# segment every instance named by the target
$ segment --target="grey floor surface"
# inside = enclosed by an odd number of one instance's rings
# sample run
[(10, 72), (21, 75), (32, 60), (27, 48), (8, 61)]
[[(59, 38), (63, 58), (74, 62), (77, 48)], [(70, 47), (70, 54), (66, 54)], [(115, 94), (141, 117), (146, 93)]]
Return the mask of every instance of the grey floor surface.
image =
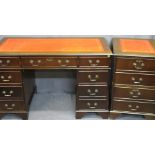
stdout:
[[(34, 95), (31, 103), (29, 115), (29, 120), (75, 120), (75, 95), (71, 94), (63, 93), (55, 93), (57, 94), (49, 93), (38, 93)], [(123, 120), (142, 120), (144, 119), (143, 116), (131, 115), (122, 115), (116, 119)], [(90, 114), (86, 114), (82, 119), (83, 120), (101, 120), (103, 119), (99, 116), (93, 113), (88, 113)], [(6, 115), (1, 119), (5, 120), (16, 119), (18, 120), (22, 119), (14, 115)]]

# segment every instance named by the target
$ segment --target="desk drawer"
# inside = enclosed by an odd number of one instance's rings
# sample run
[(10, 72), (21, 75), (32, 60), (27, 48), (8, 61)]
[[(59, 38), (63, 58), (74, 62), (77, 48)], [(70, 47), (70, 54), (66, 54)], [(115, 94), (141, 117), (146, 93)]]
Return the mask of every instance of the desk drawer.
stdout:
[(23, 97), (23, 91), (22, 87), (18, 86), (13, 86), (15, 87), (0, 87), (0, 100), (2, 100), (7, 99), (5, 100), (10, 99), (22, 99)]
[(112, 104), (112, 110), (126, 111), (133, 112), (140, 112), (151, 113), (155, 113), (155, 104), (153, 104), (145, 102), (135, 102), (131, 101), (133, 102), (121, 100), (114, 100)]
[(6, 112), (10, 112), (19, 111), (17, 112), (21, 111), (25, 111), (26, 109), (26, 104), (25, 106), (24, 101), (0, 101), (0, 111)]
[(126, 70), (141, 71), (155, 71), (155, 66), (154, 68), (155, 60), (155, 59), (143, 58), (133, 58), (129, 57), (127, 58), (116, 58), (115, 66), (116, 70)]
[(85, 100), (79, 99), (77, 105), (77, 109), (80, 110), (84, 109), (83, 110), (85, 109), (88, 110), (100, 109), (104, 109), (108, 110), (108, 103), (107, 99), (94, 100), (86, 99)]
[(81, 85), (79, 85), (77, 89), (78, 93), (78, 96), (81, 97), (107, 97), (108, 95), (108, 87), (103, 85), (101, 85), (95, 86), (97, 85), (93, 86)]
[(92, 67), (90, 68), (97, 67), (102, 67), (109, 68), (110, 66), (110, 58), (106, 57), (80, 57), (80, 67)]
[(142, 73), (144, 74), (132, 73), (115, 73), (114, 78), (115, 84), (123, 84), (138, 85), (153, 86), (155, 86), (155, 74), (146, 74)]
[(77, 61), (76, 57), (22, 57), (22, 66), (25, 68), (46, 68), (57, 67), (61, 68), (72, 67), (77, 67)]
[(113, 97), (122, 98), (138, 99), (149, 100), (155, 100), (155, 89), (147, 88), (130, 87), (114, 87), (113, 93)]
[(0, 68), (20, 68), (20, 59), (17, 57), (0, 57)]
[(21, 72), (19, 71), (0, 71), (0, 84), (21, 84), (22, 83), (22, 79)]
[(104, 83), (102, 82), (107, 83), (108, 81), (109, 74), (108, 70), (99, 70), (97, 71), (78, 71), (78, 83)]

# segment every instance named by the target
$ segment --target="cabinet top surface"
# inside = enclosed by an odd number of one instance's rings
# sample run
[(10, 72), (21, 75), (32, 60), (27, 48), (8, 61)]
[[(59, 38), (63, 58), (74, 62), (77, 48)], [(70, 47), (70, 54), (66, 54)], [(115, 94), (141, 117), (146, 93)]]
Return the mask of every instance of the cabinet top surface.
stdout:
[(0, 43), (0, 55), (86, 55), (107, 55), (111, 54), (111, 52), (105, 40), (100, 38), (4, 38)]
[(120, 38), (121, 39), (116, 38), (114, 39), (113, 40), (113, 44), (114, 54), (118, 55), (135, 56), (153, 56), (154, 58), (155, 54), (155, 41), (150, 39), (136, 39)]

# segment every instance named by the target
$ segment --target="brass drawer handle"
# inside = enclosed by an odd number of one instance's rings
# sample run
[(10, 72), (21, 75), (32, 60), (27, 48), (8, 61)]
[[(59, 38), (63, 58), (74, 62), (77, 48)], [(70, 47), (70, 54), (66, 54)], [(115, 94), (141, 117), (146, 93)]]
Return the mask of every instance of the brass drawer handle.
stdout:
[(90, 63), (90, 65), (93, 61), (91, 59), (87, 61)]
[(138, 110), (133, 108), (129, 110), (135, 111)]
[(135, 96), (137, 95), (131, 97), (135, 98), (138, 98), (140, 96)]
[(11, 63), (11, 60), (7, 59), (4, 64), (2, 59), (1, 61), (0, 59), (0, 63), (2, 66), (6, 66)]
[[(10, 105), (6, 104), (5, 103), (5, 107), (8, 107)], [(10, 106), (15, 107), (15, 104), (14, 103)]]
[(2, 94), (6, 97), (11, 97), (14, 92), (13, 90), (10, 90), (8, 94), (7, 93), (4, 89), (2, 92)]
[(7, 110), (13, 110), (15, 106), (15, 104), (12, 104), (10, 108), (8, 104), (6, 104), (4, 105)]
[(100, 62), (99, 58), (98, 60), (97, 58), (96, 63), (93, 63), (93, 60), (89, 59), (88, 61), (91, 66), (97, 66)]
[(62, 63), (62, 59), (61, 61), (59, 58), (58, 63)]
[(143, 61), (144, 60), (135, 60), (137, 61), (133, 63), (133, 65), (135, 68), (135, 69), (139, 70), (143, 68), (145, 65)]
[(100, 62), (99, 58), (98, 60), (97, 58), (96, 63), (99, 64)]
[(15, 108), (9, 107), (8, 106), (7, 110), (13, 110)]
[(92, 77), (89, 73), (88, 77), (91, 82), (93, 82), (97, 81), (97, 80), (99, 77), (100, 76), (96, 74), (94, 79), (92, 79)]
[(6, 79), (2, 80), (4, 82), (10, 82), (9, 78), (8, 80)]
[(11, 97), (11, 94), (4, 94), (5, 97)]
[(35, 67), (40, 66), (36, 64), (35, 64), (31, 65)]
[(29, 61), (32, 66), (39, 66), (36, 64), (34, 64), (34, 60), (31, 60)]
[(93, 103), (93, 106), (91, 106), (91, 103), (87, 102), (87, 106), (91, 109), (95, 109), (98, 105), (98, 103), (97, 102)]
[(41, 63), (42, 62), (39, 58), (39, 60), (37, 60), (37, 63)]
[[(64, 62), (60, 59), (58, 61), (59, 65), (60, 63), (62, 67), (68, 66), (66, 65), (71, 61), (67, 59), (65, 60), (64, 61)], [(64, 63), (66, 64), (61, 64), (62, 62)]]
[(32, 60), (28, 61), (32, 64), (34, 63), (34, 60)]
[(134, 89), (130, 91), (129, 94), (132, 95), (133, 98), (138, 98), (141, 94), (141, 93), (138, 89)]
[(142, 82), (135, 81), (132, 83), (136, 84), (140, 84)]
[(43, 61), (39, 60), (41, 59), (37, 60), (36, 64), (37, 63), (36, 65), (35, 62), (35, 61), (31, 59), (30, 61), (29, 61), (31, 65), (35, 67), (35, 66), (39, 66), (39, 64)]
[(9, 64), (11, 62), (8, 58), (8, 60), (6, 60), (6, 63)]
[(94, 96), (100, 91), (97, 89), (94, 90), (94, 93), (92, 93), (91, 89), (89, 89), (86, 91), (90, 94), (89, 95)]
[(140, 77), (137, 82), (135, 77), (131, 77), (131, 81), (132, 80), (134, 84), (140, 84), (143, 80), (144, 79)]
[(65, 62), (68, 63), (71, 61), (67, 59), (66, 58)]
[(134, 109), (133, 107), (132, 109), (133, 106), (129, 104), (128, 107), (131, 109), (129, 110), (136, 111), (140, 108), (137, 104)]
[(6, 78), (2, 75), (0, 78), (1, 78), (3, 82), (10, 82), (10, 79), (12, 79), (12, 76), (10, 74), (7, 78), (9, 79), (4, 79)]
[(66, 64), (62, 64), (61, 67), (66, 67), (67, 65)]
[(12, 104), (12, 108), (11, 106), (10, 108), (8, 104), (6, 104), (4, 105), (7, 110), (13, 110), (15, 106), (15, 104)]

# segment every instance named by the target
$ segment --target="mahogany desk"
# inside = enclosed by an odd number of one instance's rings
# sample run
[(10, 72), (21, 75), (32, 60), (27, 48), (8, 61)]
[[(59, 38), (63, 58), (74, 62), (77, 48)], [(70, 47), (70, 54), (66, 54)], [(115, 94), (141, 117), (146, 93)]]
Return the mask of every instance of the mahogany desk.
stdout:
[(110, 84), (109, 84), (111, 64), (111, 59), (110, 55), (112, 54), (107, 44), (104, 39), (98, 38), (6, 38), (1, 41), (0, 46), (0, 118), (5, 114), (10, 113), (16, 114), (20, 116), (24, 119), (28, 119), (28, 115), (31, 99), (35, 90), (35, 76), (34, 72), (38, 69), (62, 69), (77, 70), (76, 98), (76, 118), (80, 118), (87, 112), (96, 112), (104, 118), (108, 118), (109, 110), (109, 90)]

